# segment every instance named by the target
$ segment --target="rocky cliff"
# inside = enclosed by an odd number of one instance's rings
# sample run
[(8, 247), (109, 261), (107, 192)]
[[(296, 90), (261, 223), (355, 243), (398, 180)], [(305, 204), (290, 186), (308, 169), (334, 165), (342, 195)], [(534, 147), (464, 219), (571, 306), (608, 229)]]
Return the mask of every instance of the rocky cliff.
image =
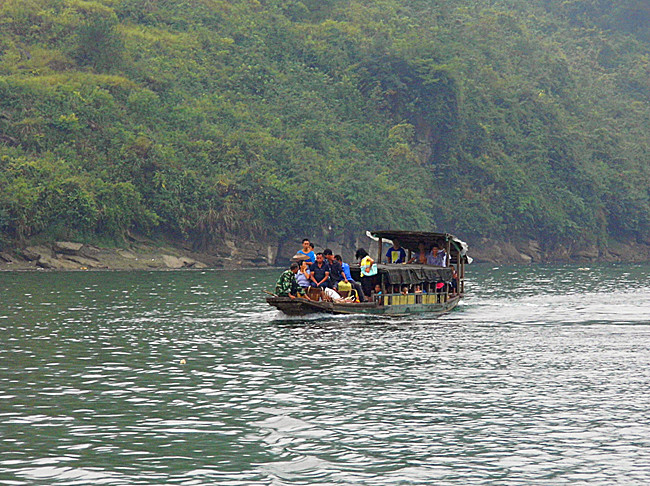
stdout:
[[(61, 241), (50, 244), (35, 244), (0, 252), (0, 270), (28, 270), (32, 269), (59, 270), (157, 270), (184, 269), (228, 269), (285, 266), (300, 247), (299, 240), (291, 241), (268, 240), (254, 241), (224, 234), (221, 243), (212, 249), (197, 252), (178, 244), (161, 245), (156, 242), (143, 239), (132, 241), (120, 248), (103, 248), (78, 242)], [(540, 242), (533, 240), (506, 241), (483, 240), (470, 242), (470, 254), (476, 262), (523, 264), (553, 262), (635, 262), (650, 261), (650, 245), (632, 242), (612, 243), (606, 248), (594, 246), (577, 247), (567, 246), (544, 249)], [(373, 255), (377, 254), (377, 243), (364, 236), (350, 237), (343, 241), (338, 241), (322, 236), (314, 239), (317, 251), (329, 248), (342, 255), (345, 261), (352, 262), (356, 248), (363, 247)]]

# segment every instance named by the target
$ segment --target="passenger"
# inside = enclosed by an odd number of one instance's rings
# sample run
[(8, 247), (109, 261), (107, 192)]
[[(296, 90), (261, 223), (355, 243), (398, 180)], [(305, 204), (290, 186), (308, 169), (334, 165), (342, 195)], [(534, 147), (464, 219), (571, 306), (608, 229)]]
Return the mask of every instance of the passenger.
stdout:
[(408, 263), (425, 264), (427, 263), (427, 253), (425, 245), (425, 243), (421, 241), (418, 244), (418, 250), (417, 254), (412, 257), (409, 261)]
[(445, 267), (446, 265), (446, 255), (445, 251), (441, 249), (436, 245), (434, 245), (430, 253), (427, 258), (427, 264), (436, 266)]
[(420, 285), (416, 285), (415, 288), (415, 292), (413, 293), (418, 294), (422, 294), (423, 292)]
[(372, 290), (376, 274), (376, 268), (374, 260), (370, 257), (365, 249), (359, 247), (355, 254), (355, 258), (359, 261), (361, 269), (361, 286), (366, 297), (371, 298)]
[(316, 254), (316, 262), (311, 264), (309, 268), (310, 274), (311, 286), (316, 287), (324, 288), (328, 288), (329, 286), (330, 267), (324, 260), (323, 253), (320, 252)]
[(295, 298), (299, 295), (304, 297), (305, 292), (299, 285), (296, 280), (295, 276), (298, 272), (299, 266), (297, 263), (293, 262), (288, 270), (284, 271), (279, 278), (276, 284), (275, 293), (277, 296)]
[(383, 294), (382, 289), (380, 284), (376, 284), (374, 288), (374, 290), (372, 294), (372, 300), (377, 302), (381, 305), (383, 305)]
[(334, 258), (341, 264), (342, 270), (344, 274), (347, 281), (352, 284), (357, 293), (358, 297), (361, 302), (365, 302), (366, 300), (363, 290), (360, 283), (354, 280), (351, 275), (350, 270), (349, 264), (343, 262), (341, 255), (336, 254)]
[(399, 264), (406, 262), (406, 254), (405, 250), (401, 247), (400, 243), (396, 238), (393, 242), (393, 246), (387, 251), (386, 256), (386, 263)]
[(330, 268), (330, 277), (329, 275), (330, 283), (329, 287), (337, 290), (339, 282), (344, 281), (348, 281), (342, 269), (340, 262), (336, 260), (331, 249), (328, 248), (323, 251), (324, 258), (325, 257)]
[(458, 291), (458, 274), (455, 267), (452, 264), (452, 278), (450, 282), (449, 283), (450, 293), (455, 295)]
[(404, 286), (401, 293), (404, 295), (408, 295), (409, 291), (408, 287), (406, 286)]
[(304, 289), (310, 287), (310, 274), (308, 261), (304, 260), (299, 263), (299, 270), (296, 276), (296, 280), (299, 286)]
[[(305, 238), (302, 242), (302, 249), (296, 253), (296, 257), (304, 256), (308, 258), (304, 260), (311, 264), (315, 262), (316, 258), (313, 250), (313, 246), (309, 239)], [(305, 258), (300, 258), (303, 259)]]

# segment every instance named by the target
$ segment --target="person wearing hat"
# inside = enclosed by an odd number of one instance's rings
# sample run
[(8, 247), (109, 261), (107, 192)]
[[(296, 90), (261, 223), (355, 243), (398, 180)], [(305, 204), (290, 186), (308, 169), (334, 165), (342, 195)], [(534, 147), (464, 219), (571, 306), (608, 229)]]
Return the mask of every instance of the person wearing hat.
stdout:
[(311, 244), (309, 239), (305, 238), (302, 242), (302, 249), (297, 252), (292, 259), (297, 260), (304, 260), (311, 264), (316, 261), (316, 256), (313, 250), (313, 245)]

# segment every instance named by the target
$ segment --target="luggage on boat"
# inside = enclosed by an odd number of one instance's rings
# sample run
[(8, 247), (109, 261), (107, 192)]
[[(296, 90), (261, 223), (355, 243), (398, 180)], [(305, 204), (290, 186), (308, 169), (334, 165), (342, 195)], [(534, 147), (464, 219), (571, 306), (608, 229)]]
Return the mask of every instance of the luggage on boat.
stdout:
[(340, 281), (338, 284), (338, 291), (339, 293), (343, 292), (347, 292), (351, 291), (352, 287), (351, 283), (350, 282)]

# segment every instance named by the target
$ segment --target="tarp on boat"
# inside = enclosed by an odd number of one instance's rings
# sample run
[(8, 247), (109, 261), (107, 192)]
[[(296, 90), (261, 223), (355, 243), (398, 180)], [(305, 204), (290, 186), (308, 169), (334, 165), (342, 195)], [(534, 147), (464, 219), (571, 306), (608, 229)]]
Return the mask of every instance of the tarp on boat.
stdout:
[(422, 284), (426, 282), (448, 282), (452, 280), (452, 273), (453, 269), (450, 267), (441, 267), (425, 265), (417, 265), (389, 264), (387, 265), (378, 265), (378, 272), (384, 276), (386, 283), (393, 285), (415, 285)]

